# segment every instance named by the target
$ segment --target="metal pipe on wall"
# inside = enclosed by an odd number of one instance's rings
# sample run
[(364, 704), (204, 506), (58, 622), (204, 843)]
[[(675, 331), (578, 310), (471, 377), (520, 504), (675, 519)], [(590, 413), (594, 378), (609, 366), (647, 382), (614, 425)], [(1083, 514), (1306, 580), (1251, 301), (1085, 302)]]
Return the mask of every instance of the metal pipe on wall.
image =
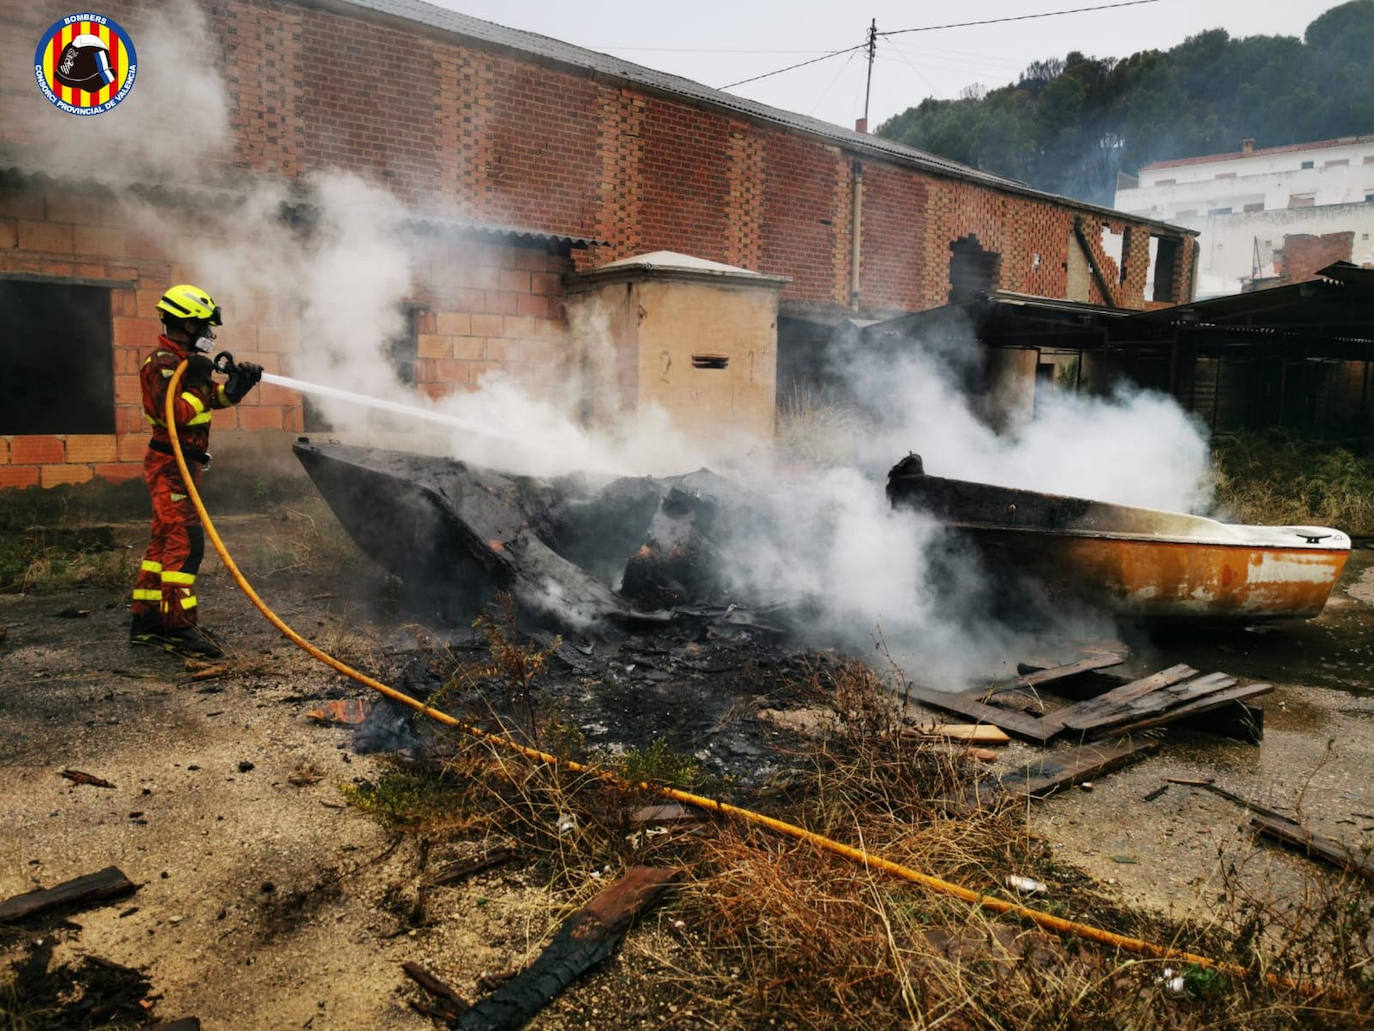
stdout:
[(860, 302), (860, 273), (862, 221), (863, 169), (862, 163), (856, 160), (852, 164), (852, 210), (851, 233), (851, 285), (849, 302), (851, 309), (858, 311)]

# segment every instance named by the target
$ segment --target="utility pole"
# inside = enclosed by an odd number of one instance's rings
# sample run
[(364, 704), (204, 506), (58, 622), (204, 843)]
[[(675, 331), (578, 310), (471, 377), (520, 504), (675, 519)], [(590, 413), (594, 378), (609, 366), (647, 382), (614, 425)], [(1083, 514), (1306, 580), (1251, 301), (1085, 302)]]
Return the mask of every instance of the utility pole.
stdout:
[(867, 51), (868, 55), (868, 65), (864, 107), (862, 119), (862, 131), (867, 132), (872, 73), (875, 58), (877, 34), (876, 25), (876, 17), (871, 23), (868, 35)]

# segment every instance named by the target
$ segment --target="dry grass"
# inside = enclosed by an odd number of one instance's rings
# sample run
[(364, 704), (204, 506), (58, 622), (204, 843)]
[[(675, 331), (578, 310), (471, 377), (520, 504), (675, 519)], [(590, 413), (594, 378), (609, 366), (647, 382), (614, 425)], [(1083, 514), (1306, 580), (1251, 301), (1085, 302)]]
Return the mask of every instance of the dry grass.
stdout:
[[(240, 546), (232, 549), (247, 568), (257, 577), (266, 578), (287, 572), (343, 581), (356, 579), (360, 571), (374, 568), (323, 501), (317, 497), (304, 497), (289, 505), (277, 506), (270, 511), (276, 521), (271, 528), (256, 535), (247, 548)], [(247, 550), (245, 555), (238, 556), (238, 552)]]
[(1277, 431), (1221, 437), (1214, 443), (1213, 460), (1217, 507), (1226, 518), (1245, 523), (1330, 525), (1354, 535), (1374, 535), (1374, 461), (1342, 447), (1302, 440)]
[[(635, 833), (627, 814), (659, 796), (594, 776), (534, 765), (481, 741), (437, 736), (447, 756), (425, 774), (441, 796), (416, 787), (414, 766), (384, 778), (363, 803), (393, 824), (431, 836), (482, 840), (485, 848), (513, 844), (532, 860), (530, 874), (550, 887), (549, 910), (562, 913), (606, 882), (601, 872), (637, 863), (680, 866), (688, 874), (669, 908), (635, 936), (636, 993), (669, 995), (704, 1028), (1213, 1028), (1364, 1027), (1374, 1015), (1374, 985), (1369, 977), (1371, 895), (1366, 885), (1316, 877), (1302, 900), (1246, 897), (1232, 877), (1220, 920), (1204, 931), (1111, 903), (1082, 873), (1058, 865), (1015, 807), (949, 819), (939, 800), (975, 775), (959, 757), (897, 733), (900, 723), (891, 687), (864, 665), (824, 662), (808, 672), (803, 692), (834, 713), (821, 736), (793, 765), (803, 771), (756, 797), (731, 799), (922, 871), (996, 894), (1012, 872), (1050, 883), (1050, 894), (1029, 901), (1062, 916), (1323, 987), (1316, 995), (1254, 979), (1244, 982), (1055, 935), (839, 859), (813, 846), (741, 824), (720, 822), (704, 835), (677, 828), (654, 835)], [(691, 771), (692, 761), (659, 748), (599, 761), (602, 770), (664, 781)], [(539, 731), (551, 747), (580, 750), (578, 736), (549, 720)]]
[(806, 388), (797, 388), (788, 394), (779, 411), (776, 438), (777, 453), (788, 460), (808, 465), (825, 465), (852, 459), (856, 437), (863, 432), (865, 424), (861, 414), (851, 408), (824, 400)]

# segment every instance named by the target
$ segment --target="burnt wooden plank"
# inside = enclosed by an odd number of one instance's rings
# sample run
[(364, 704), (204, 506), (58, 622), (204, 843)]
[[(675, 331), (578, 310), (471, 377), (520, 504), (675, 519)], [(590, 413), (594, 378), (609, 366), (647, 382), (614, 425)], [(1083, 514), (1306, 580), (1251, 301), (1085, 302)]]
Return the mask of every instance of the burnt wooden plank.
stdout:
[(1236, 683), (1236, 678), (1220, 672), (1162, 686), (1096, 714), (1066, 719), (1066, 725), (1071, 729), (1090, 734), (1102, 734), (1119, 725), (1130, 723), (1167, 711), (1171, 712), (1198, 699), (1223, 691)]
[(522, 1026), (585, 970), (609, 957), (636, 916), (651, 907), (679, 875), (679, 870), (633, 866), (621, 878), (564, 921), (552, 942), (531, 965), (461, 1014), (452, 1026), (466, 1031), (511, 1031)]
[(0, 922), (13, 922), (51, 909), (62, 908), (111, 899), (132, 893), (137, 888), (117, 867), (111, 867), (61, 883), (50, 888), (31, 891), (0, 902)]
[(1051, 753), (1028, 765), (1011, 778), (1003, 778), (1003, 789), (1037, 797), (1044, 797), (1062, 788), (1086, 781), (1117, 768), (1140, 760), (1159, 750), (1160, 743), (1155, 741), (1135, 742), (1119, 741), (1110, 745), (1088, 745), (1078, 746), (1067, 752)]
[(511, 861), (519, 857), (520, 853), (513, 848), (501, 847), (481, 857), (451, 864), (438, 871), (428, 879), (429, 886), (442, 886), (458, 882), (497, 866)]
[(469, 1005), (457, 991), (418, 963), (407, 961), (402, 963), (402, 971), (424, 990), (441, 999), (447, 1004), (444, 1008), (454, 1017), (466, 1010)]
[(998, 806), (1009, 799), (1042, 798), (1064, 787), (1085, 781), (1153, 754), (1161, 746), (1155, 741), (1134, 742), (1120, 741), (1112, 745), (1092, 744), (1049, 752), (1032, 762), (997, 779), (989, 778), (970, 785), (961, 794), (940, 800), (947, 812), (966, 815), (981, 808)]
[(1094, 698), (1076, 703), (1056, 714), (1065, 727), (1072, 729), (1082, 729), (1081, 724), (1149, 693), (1197, 675), (1198, 671), (1185, 664), (1178, 664), (1166, 669), (1112, 689)]
[(985, 700), (993, 695), (1011, 690), (1033, 688), (1084, 673), (1096, 671), (1118, 665), (1125, 661), (1125, 655), (1115, 653), (1090, 655), (1073, 663), (1049, 668), (1034, 670), (1002, 685), (967, 693), (973, 697)]
[(1374, 864), (1368, 850), (1357, 850), (1341, 842), (1318, 835), (1294, 821), (1282, 817), (1265, 815), (1254, 815), (1250, 821), (1250, 826), (1264, 836), (1273, 838), (1304, 852), (1308, 856), (1322, 859), (1340, 868), (1370, 880), (1374, 880)]
[(1258, 705), (1252, 705), (1240, 700), (1233, 700), (1216, 709), (1184, 717), (1173, 724), (1188, 729), (1212, 734), (1249, 744), (1259, 745), (1263, 739), (1265, 709)]
[(1118, 734), (1132, 733), (1161, 726), (1212, 711), (1238, 701), (1243, 701), (1273, 692), (1273, 686), (1265, 682), (1227, 688), (1157, 714), (1148, 716), (1127, 724), (1120, 724), (1107, 728), (1107, 732)]
[(1017, 737), (1042, 745), (1047, 739), (1040, 718), (986, 704), (964, 694), (952, 694), (912, 685), (907, 693), (909, 697), (929, 706), (957, 713), (980, 723), (991, 724)]

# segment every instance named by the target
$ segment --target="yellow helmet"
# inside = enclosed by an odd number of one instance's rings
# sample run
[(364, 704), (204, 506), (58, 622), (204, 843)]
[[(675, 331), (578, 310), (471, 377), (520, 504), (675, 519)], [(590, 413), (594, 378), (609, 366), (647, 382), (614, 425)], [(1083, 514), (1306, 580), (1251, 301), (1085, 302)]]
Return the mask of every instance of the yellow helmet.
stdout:
[(171, 287), (166, 291), (156, 306), (159, 310), (179, 319), (197, 319), (206, 321), (209, 325), (216, 326), (222, 325), (221, 309), (206, 291), (196, 285), (180, 284)]

